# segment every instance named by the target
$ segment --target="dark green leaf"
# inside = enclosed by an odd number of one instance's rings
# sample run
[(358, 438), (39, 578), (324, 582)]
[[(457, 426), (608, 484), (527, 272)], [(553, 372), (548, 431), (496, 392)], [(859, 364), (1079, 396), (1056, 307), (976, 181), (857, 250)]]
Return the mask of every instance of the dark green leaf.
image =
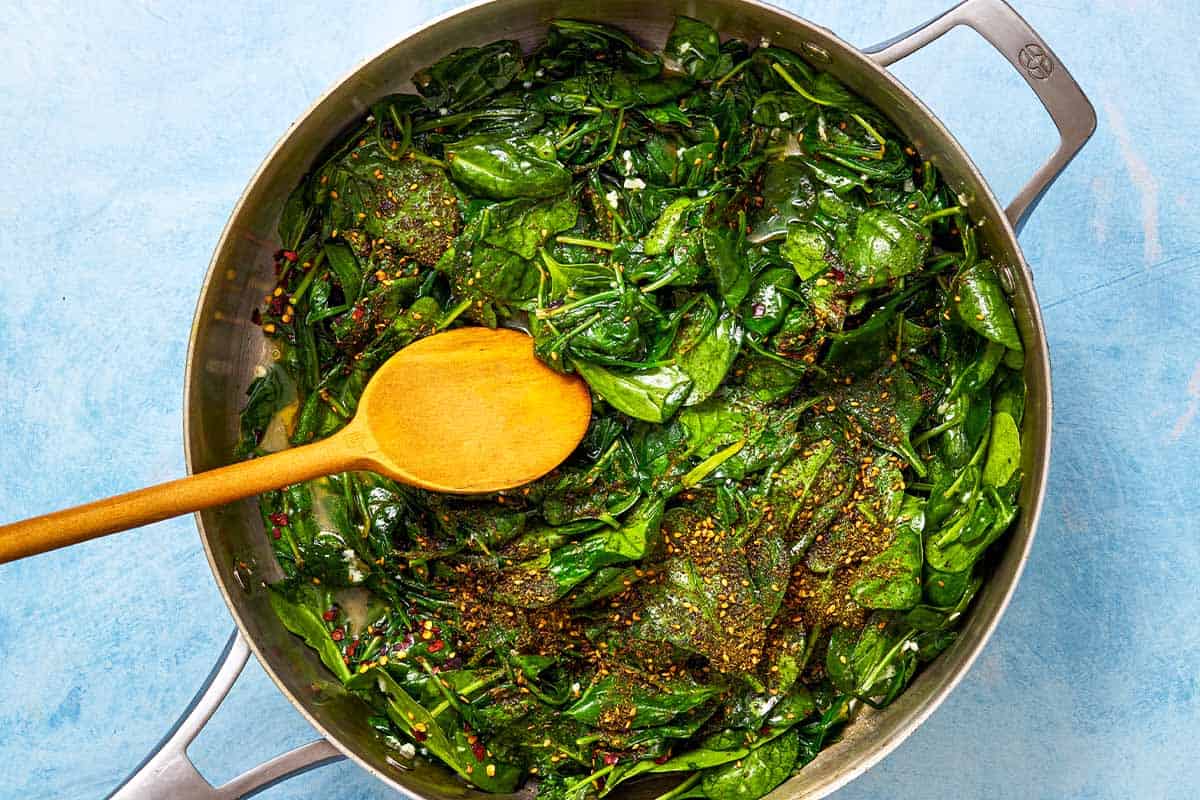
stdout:
[(636, 729), (660, 725), (702, 704), (719, 692), (719, 687), (702, 685), (686, 679), (649, 685), (633, 682), (622, 674), (602, 678), (587, 687), (578, 701), (563, 712), (567, 715), (585, 724), (596, 725), (605, 715), (624, 712), (625, 725)]
[(668, 420), (690, 395), (694, 381), (677, 366), (665, 366), (639, 373), (619, 373), (587, 362), (575, 362), (575, 368), (592, 389), (616, 409), (632, 417), (650, 422), (660, 423)]
[(412, 81), (431, 108), (440, 109), (452, 107), (456, 109), (472, 106), (506, 87), (522, 68), (520, 45), (516, 41), (507, 40), (494, 42), (485, 46), (464, 48), (454, 52), (413, 76)]
[(747, 330), (757, 334), (771, 334), (781, 325), (792, 302), (790, 294), (797, 277), (794, 270), (782, 267), (773, 267), (765, 271), (755, 280), (743, 313), (743, 322)]
[(316, 650), (322, 661), (336, 676), (344, 682), (350, 678), (350, 670), (343, 661), (342, 653), (331, 637), (331, 632), (322, 619), (321, 614), (324, 609), (318, 610), (302, 600), (292, 600), (285, 596), (282, 590), (273, 588), (268, 595), (273, 611), (288, 630), (304, 639), (309, 646)]
[(571, 185), (571, 174), (557, 162), (552, 146), (544, 142), (483, 136), (466, 139), (446, 146), (445, 150), (452, 178), (468, 190), (497, 200), (521, 197), (540, 198), (552, 197), (566, 191)]
[(676, 338), (672, 354), (677, 366), (692, 380), (692, 388), (683, 405), (694, 405), (710, 397), (724, 381), (741, 347), (742, 331), (738, 318), (729, 311), (718, 312), (715, 305), (699, 304), (691, 315), (686, 316)]
[(736, 309), (749, 292), (751, 277), (743, 254), (739, 251), (737, 234), (727, 228), (705, 228), (702, 240), (706, 260), (721, 297), (728, 308)]
[(643, 250), (647, 255), (659, 255), (668, 251), (683, 224), (684, 215), (696, 204), (693, 199), (684, 197), (676, 200), (664, 209), (644, 243)]
[(1005, 486), (1019, 466), (1021, 453), (1020, 444), (1020, 433), (1011, 415), (1002, 411), (993, 415), (987, 458), (984, 465), (982, 476), (983, 483), (988, 486), (999, 487)]
[(967, 326), (987, 339), (1012, 350), (1022, 349), (1012, 312), (991, 263), (986, 260), (974, 264), (960, 272), (954, 281), (955, 307), (959, 317)]
[(718, 33), (707, 24), (685, 16), (678, 16), (666, 43), (665, 52), (679, 63), (687, 73), (698, 80), (707, 80), (717, 77), (731, 66), (726, 58), (723, 62)]
[(522, 198), (495, 204), (484, 209), (481, 213), (481, 238), (487, 243), (504, 248), (526, 259), (533, 259), (539, 249), (551, 235), (574, 228), (579, 210), (573, 200), (568, 197), (537, 201)]
[(799, 752), (799, 740), (796, 732), (791, 731), (753, 750), (739, 762), (705, 773), (701, 783), (705, 796), (713, 800), (756, 800), (790, 777)]
[(923, 555), (922, 548), (922, 534), (924, 523), (922, 504), (912, 496), (906, 496), (895, 529), (895, 537), (891, 545), (867, 562), (860, 577), (851, 587), (853, 598), (862, 607), (877, 609), (909, 609), (921, 600)]
[(842, 259), (851, 275), (867, 286), (880, 285), (891, 279), (901, 277), (920, 269), (929, 248), (930, 236), (926, 229), (907, 217), (882, 209), (872, 209), (859, 216), (853, 237), (847, 242), (842, 252)]
[(828, 259), (830, 243), (824, 234), (813, 226), (793, 225), (788, 228), (786, 240), (780, 249), (780, 254), (791, 263), (801, 280), (807, 280), (825, 272), (830, 266)]
[(358, 261), (349, 247), (339, 243), (330, 243), (325, 245), (324, 252), (331, 269), (336, 276), (348, 303), (356, 302), (361, 292), (363, 277)]

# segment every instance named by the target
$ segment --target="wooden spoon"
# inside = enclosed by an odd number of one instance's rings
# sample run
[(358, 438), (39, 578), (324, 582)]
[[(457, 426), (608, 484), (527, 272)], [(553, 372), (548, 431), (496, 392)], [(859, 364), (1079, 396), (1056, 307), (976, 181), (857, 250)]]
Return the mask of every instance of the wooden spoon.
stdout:
[(424, 338), (391, 357), (373, 376), (361, 397), (356, 416), (341, 431), (324, 440), (28, 520), (0, 527), (0, 563), (225, 503), (328, 474), (356, 470), (370, 470), (408, 484), (440, 492), (471, 494), (516, 487), (544, 475), (566, 458), (579, 443), (590, 421), (590, 393), (581, 379), (557, 373), (535, 358), (531, 338), (516, 330), (467, 327)]

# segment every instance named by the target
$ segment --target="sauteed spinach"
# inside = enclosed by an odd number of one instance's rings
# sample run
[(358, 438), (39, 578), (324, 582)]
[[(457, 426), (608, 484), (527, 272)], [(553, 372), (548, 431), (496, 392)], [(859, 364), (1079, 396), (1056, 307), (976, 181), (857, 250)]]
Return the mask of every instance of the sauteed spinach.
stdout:
[(384, 360), (417, 338), (457, 325), (516, 325), (530, 331), (546, 364), (582, 375), (594, 392), (594, 417), (584, 442), (560, 470), (517, 490), (470, 498), (435, 495), (365, 473), (341, 474), (262, 496), (262, 518), (285, 577), (269, 589), (280, 620), (314, 649), (401, 758), (426, 754), (482, 790), (506, 793), (533, 779), (539, 798), (579, 800), (626, 791), (629, 780), (659, 777), (663, 797), (758, 798), (810, 762), (862, 705), (885, 706), (955, 637), (955, 625), (981, 584), (981, 561), (1014, 520), (1020, 476), (1023, 347), (995, 266), (980, 250), (965, 208), (880, 112), (790, 51), (721, 39), (703, 22), (679, 17), (663, 53), (651, 52), (617, 29), (575, 20), (553, 21), (544, 44), (527, 55), (510, 40), (459, 50), (413, 77), (417, 93), (386, 96), (320, 160), (282, 208), (276, 286), (254, 318), (272, 344), (273, 362), (252, 385), (242, 420), (241, 456), (249, 457), (330, 435), (350, 418), (367, 379)]

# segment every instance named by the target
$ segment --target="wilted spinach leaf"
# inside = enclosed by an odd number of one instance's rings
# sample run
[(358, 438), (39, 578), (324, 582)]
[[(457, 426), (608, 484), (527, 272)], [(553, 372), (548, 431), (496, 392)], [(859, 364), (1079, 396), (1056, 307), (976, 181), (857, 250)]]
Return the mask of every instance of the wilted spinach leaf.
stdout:
[(458, 50), (413, 76), (413, 82), (431, 109), (464, 108), (471, 107), (506, 87), (522, 68), (522, 59), (519, 44), (514, 41), (499, 41), (480, 47), (471, 47)]
[(483, 196), (498, 199), (524, 197), (539, 198), (552, 197), (566, 191), (571, 185), (571, 175), (556, 159), (553, 147), (548, 141), (513, 140), (495, 136), (480, 136), (461, 140), (444, 148), (451, 176), (467, 190)]

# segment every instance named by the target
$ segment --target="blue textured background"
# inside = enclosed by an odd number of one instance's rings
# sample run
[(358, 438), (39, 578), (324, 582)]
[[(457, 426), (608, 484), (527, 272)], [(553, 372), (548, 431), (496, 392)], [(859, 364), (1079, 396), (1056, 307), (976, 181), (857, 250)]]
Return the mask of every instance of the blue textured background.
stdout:
[[(1038, 280), (1054, 360), (1057, 414), (1047, 511), (1024, 579), (991, 644), (958, 690), (913, 737), (837, 798), (1192, 798), (1200, 784), (1200, 592), (1200, 344), (1200, 185), (1194, 0), (1015, 0), (1093, 98), (1101, 119), (1097, 136), (1045, 200), (1021, 239)], [(14, 519), (182, 475), (181, 396), (186, 337), (195, 299), (221, 226), (248, 178), (281, 132), (333, 80), (411, 26), (455, 5), (450, 2), (94, 2), (30, 0), (0, 7), (0, 462), (0, 521)], [(232, 627), (189, 519), (181, 519), (0, 568), (0, 798), (104, 796), (142, 758), (192, 696)], [(982, 41), (961, 30), (896, 69), (960, 135), (1002, 197), (1011, 196), (1053, 144), (1052, 127), (1029, 92)], [(312, 737), (305, 723), (253, 664), (191, 753), (214, 782)], [(942, 11), (946, 0), (811, 1), (785, 4), (864, 46)], [(269, 789), (266, 798), (387, 798), (384, 786), (344, 762)]]

